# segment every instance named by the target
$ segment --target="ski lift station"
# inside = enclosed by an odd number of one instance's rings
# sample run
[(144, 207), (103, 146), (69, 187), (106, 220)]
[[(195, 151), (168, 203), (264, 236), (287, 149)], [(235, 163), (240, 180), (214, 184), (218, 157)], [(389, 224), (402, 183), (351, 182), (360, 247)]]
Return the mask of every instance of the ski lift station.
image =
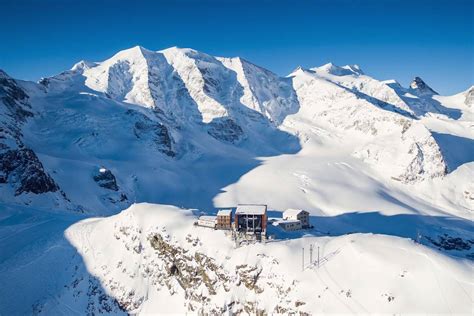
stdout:
[(236, 209), (235, 216), (235, 230), (240, 233), (251, 234), (258, 235), (259, 237), (266, 236), (267, 218), (267, 205), (247, 204), (239, 204)]

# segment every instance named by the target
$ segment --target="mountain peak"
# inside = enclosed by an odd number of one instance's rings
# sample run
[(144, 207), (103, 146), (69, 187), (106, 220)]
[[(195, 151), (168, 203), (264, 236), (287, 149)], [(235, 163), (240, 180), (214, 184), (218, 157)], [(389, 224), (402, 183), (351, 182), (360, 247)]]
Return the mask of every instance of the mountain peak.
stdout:
[(439, 94), (435, 91), (424, 82), (423, 79), (417, 76), (416, 76), (411, 83), (410, 86), (411, 89), (417, 91), (418, 93), (425, 94)]
[(313, 71), (311, 70), (305, 69), (304, 67), (300, 66), (296, 67), (287, 77), (289, 77), (293, 76), (297, 74), (306, 73), (304, 72)]
[(122, 50), (118, 52), (110, 58), (104, 61), (105, 63), (109, 62), (114, 63), (117, 61), (122, 60), (140, 60), (144, 58), (146, 58), (147, 55), (155, 53), (154, 52), (145, 48), (141, 46), (137, 45), (137, 46)]
[(82, 60), (75, 64), (74, 65), (71, 69), (73, 71), (83, 70), (88, 69), (96, 65), (95, 63), (86, 61), (84, 60)]
[(197, 54), (205, 54), (203, 53), (191, 48), (184, 48), (176, 46), (174, 46), (158, 51), (162, 53), (164, 53), (169, 52), (167, 53), (172, 53), (176, 54), (176, 53), (196, 55)]
[(341, 67), (336, 65), (331, 62), (330, 62), (319, 67), (318, 67), (310, 69), (321, 73), (325, 73), (337, 76), (356, 75), (360, 75), (364, 74), (363, 72), (358, 65), (346, 65)]
[(147, 49), (142, 46), (138, 45), (137, 45), (135, 46), (134, 46), (130, 48), (125, 50), (126, 51), (133, 52), (137, 52), (142, 53), (153, 52)]
[(353, 65), (348, 65), (342, 66), (342, 68), (350, 71), (354, 73), (354, 74), (363, 75), (364, 73), (360, 66), (356, 64), (351, 64)]
[(6, 79), (10, 78), (6, 72), (1, 69), (0, 70), (0, 78), (5, 79), (6, 77)]

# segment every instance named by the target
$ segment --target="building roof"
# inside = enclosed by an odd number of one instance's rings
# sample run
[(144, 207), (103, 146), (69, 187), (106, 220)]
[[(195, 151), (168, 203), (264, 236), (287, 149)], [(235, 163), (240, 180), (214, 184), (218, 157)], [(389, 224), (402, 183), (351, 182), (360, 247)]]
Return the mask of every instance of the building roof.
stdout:
[(281, 224), (301, 224), (301, 221), (299, 220), (278, 220), (273, 223), (274, 226), (277, 226)]
[(230, 216), (232, 212), (232, 209), (222, 209), (217, 212), (217, 216)]
[(200, 216), (199, 219), (199, 220), (210, 221), (214, 221), (216, 220), (216, 216), (212, 216), (202, 215), (204, 216)]
[(285, 217), (296, 216), (302, 212), (308, 213), (307, 211), (299, 209), (287, 209), (287, 210), (283, 212), (283, 216)]
[(265, 214), (267, 209), (267, 205), (259, 204), (239, 204), (236, 209), (236, 214), (240, 214), (259, 215), (263, 215)]

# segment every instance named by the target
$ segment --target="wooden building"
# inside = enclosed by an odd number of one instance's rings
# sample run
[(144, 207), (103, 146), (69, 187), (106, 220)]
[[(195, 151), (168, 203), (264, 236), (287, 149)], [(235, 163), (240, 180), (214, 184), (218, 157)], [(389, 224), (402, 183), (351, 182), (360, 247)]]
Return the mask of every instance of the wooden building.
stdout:
[(232, 209), (222, 209), (218, 211), (217, 216), (217, 221), (216, 228), (219, 229), (231, 229), (232, 225)]

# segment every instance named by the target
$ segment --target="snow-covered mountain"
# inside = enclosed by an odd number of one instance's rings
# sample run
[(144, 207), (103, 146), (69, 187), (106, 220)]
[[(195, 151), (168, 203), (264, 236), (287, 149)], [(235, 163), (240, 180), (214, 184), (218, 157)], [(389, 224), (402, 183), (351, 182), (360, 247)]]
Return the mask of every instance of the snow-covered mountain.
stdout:
[[(0, 297), (0, 313), (77, 313), (148, 312), (164, 310), (163, 302), (172, 301), (168, 311), (221, 312), (225, 310), (279, 312), (466, 312), (466, 291), (472, 290), (473, 282), (466, 277), (472, 270), (474, 240), (472, 218), (474, 207), (474, 130), (473, 88), (452, 96), (440, 96), (418, 76), (407, 88), (393, 80), (377, 80), (364, 73), (358, 65), (337, 66), (331, 63), (306, 70), (300, 67), (284, 78), (241, 58), (214, 57), (194, 50), (174, 47), (154, 52), (138, 46), (120, 52), (103, 62), (80, 62), (61, 74), (35, 82), (18, 81), (0, 71), (0, 205), (5, 209), (0, 215), (0, 281), (11, 289), (19, 277), (28, 299), (26, 304), (2, 290)], [(194, 210), (193, 214), (214, 212), (214, 207), (251, 203), (266, 203), (275, 213), (292, 207), (309, 210), (316, 229), (308, 240), (300, 235), (281, 236), (294, 240), (273, 245), (250, 245), (236, 250), (217, 232), (207, 234), (192, 226), (192, 212), (164, 206), (135, 206), (111, 218), (82, 220), (87, 217), (113, 215), (138, 202), (167, 204)], [(314, 242), (326, 246), (327, 270), (313, 269), (297, 274), (290, 262), (303, 245)], [(439, 277), (439, 287), (454, 289), (451, 296), (442, 295), (412, 303), (409, 298), (423, 291), (436, 296), (428, 277), (417, 265)], [(165, 269), (174, 258), (158, 246), (180, 254), (179, 269), (202, 276), (197, 279), (171, 274)], [(47, 266), (53, 262), (61, 262), (57, 278), (49, 277)], [(381, 274), (372, 279), (363, 265), (373, 265)], [(352, 275), (357, 270), (370, 282), (363, 286)], [(383, 273), (406, 275), (411, 279), (395, 280)], [(44, 274), (36, 274), (27, 263), (31, 260)], [(423, 246), (405, 240), (420, 235)], [(349, 269), (346, 265), (356, 256), (361, 260)], [(255, 272), (259, 280), (247, 285), (246, 278), (255, 279)], [(366, 254), (377, 253), (375, 260), (368, 260)], [(386, 268), (387, 262), (393, 262), (393, 269)], [(322, 284), (316, 290), (309, 284)], [(333, 280), (332, 274), (345, 275)]]

